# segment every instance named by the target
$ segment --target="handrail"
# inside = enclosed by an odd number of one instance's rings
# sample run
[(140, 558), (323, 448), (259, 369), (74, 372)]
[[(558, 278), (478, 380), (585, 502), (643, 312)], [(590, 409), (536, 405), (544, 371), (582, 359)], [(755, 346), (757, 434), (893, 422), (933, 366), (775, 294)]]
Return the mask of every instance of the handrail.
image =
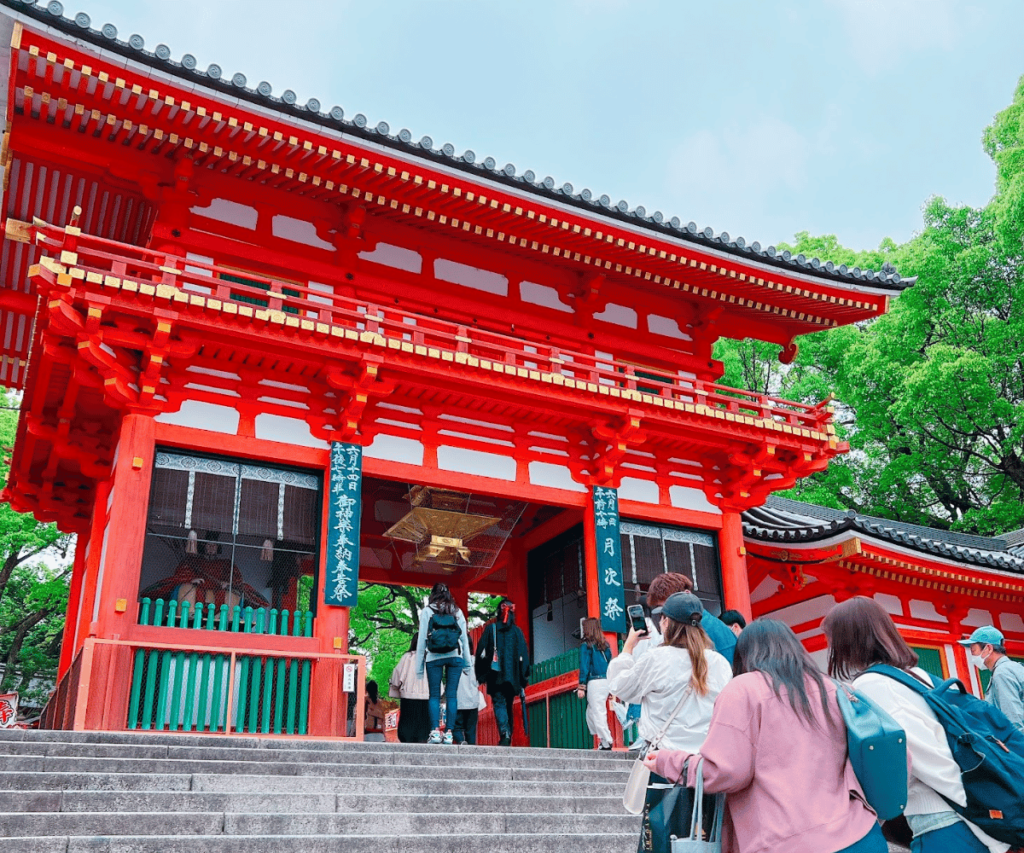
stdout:
[(166, 287), (227, 302), (248, 302), (250, 311), (254, 301), (267, 306), (263, 311), (293, 315), (294, 322), (312, 322), (396, 339), (413, 345), (455, 354), (459, 359), (478, 358), (501, 363), (528, 377), (530, 371), (540, 371), (579, 381), (650, 395), (664, 400), (732, 413), (735, 417), (769, 420), (793, 427), (825, 432), (833, 417), (828, 398), (813, 405), (734, 388), (655, 368), (639, 367), (624, 361), (555, 347), (546, 343), (518, 338), (315, 289), (248, 272), (243, 276), (253, 285), (230, 280), (240, 275), (237, 270), (81, 233), (76, 226), (61, 228), (36, 220), (29, 229), (38, 243), (62, 262), (85, 271), (86, 281), (101, 282), (106, 274), (155, 288)]

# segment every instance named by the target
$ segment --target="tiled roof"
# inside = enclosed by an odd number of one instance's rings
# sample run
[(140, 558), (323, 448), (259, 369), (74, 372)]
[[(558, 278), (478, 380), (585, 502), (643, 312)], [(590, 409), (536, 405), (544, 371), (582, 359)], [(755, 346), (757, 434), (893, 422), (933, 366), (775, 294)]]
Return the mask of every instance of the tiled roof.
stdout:
[(985, 537), (942, 530), (858, 514), (851, 510), (843, 511), (770, 496), (765, 506), (743, 512), (744, 535), (756, 541), (787, 543), (811, 543), (828, 539), (845, 532), (854, 533), (935, 556), (983, 567), (1024, 573), (1024, 553), (1002, 537)]
[(340, 106), (325, 109), (318, 99), (310, 98), (302, 105), (292, 89), (275, 96), (272, 84), (263, 81), (251, 88), (245, 75), (237, 72), (228, 79), (220, 65), (212, 64), (201, 71), (194, 56), (185, 53), (178, 62), (171, 58), (171, 49), (162, 43), (147, 51), (143, 36), (134, 34), (121, 41), (116, 26), (108, 23), (94, 30), (90, 17), (81, 11), (72, 18), (65, 17), (63, 5), (57, 0), (0, 0), (0, 4), (92, 45), (232, 97), (342, 133), (402, 151), (406, 153), (585, 210), (766, 265), (844, 284), (895, 292), (908, 288), (917, 279), (903, 279), (888, 262), (879, 271), (864, 270), (778, 250), (723, 233), (715, 234), (711, 228), (700, 228), (693, 222), (684, 223), (677, 217), (666, 218), (659, 210), (649, 214), (642, 206), (633, 207), (626, 201), (613, 202), (608, 195), (596, 195), (586, 188), (578, 192), (570, 183), (560, 185), (551, 177), (539, 179), (532, 170), (519, 171), (511, 162), (502, 167), (491, 157), (480, 158), (470, 149), (459, 155), (449, 142), (437, 147), (428, 135), (416, 142), (405, 128), (394, 134), (385, 121), (371, 127), (362, 113), (348, 119)]

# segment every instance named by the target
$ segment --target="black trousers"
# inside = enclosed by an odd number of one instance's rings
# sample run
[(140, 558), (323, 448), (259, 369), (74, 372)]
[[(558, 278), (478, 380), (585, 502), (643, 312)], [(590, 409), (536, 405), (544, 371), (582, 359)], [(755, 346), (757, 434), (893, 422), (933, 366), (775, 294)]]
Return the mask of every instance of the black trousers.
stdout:
[(479, 711), (475, 709), (464, 710), (460, 709), (457, 713), (456, 719), (453, 730), (453, 738), (456, 743), (464, 743), (472, 745), (476, 745), (477, 741), (477, 731)]

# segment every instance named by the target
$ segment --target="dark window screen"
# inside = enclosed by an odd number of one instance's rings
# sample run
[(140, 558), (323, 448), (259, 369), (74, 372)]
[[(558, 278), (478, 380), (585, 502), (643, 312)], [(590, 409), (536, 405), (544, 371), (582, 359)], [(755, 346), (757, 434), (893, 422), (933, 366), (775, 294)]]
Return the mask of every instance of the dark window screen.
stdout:
[(318, 545), (321, 511), (321, 475), (266, 465), (157, 450), (147, 521), (146, 539), (140, 578), (140, 597), (219, 606), (223, 604), (295, 610), (306, 609), (309, 583), (300, 583), (301, 579), (315, 574), (320, 561)]
[(717, 615), (722, 610), (721, 568), (713, 535), (706, 532), (623, 520), (620, 527), (623, 559), (624, 578), (645, 592), (657, 575), (667, 572), (683, 573), (694, 582), (694, 589), (709, 611)]

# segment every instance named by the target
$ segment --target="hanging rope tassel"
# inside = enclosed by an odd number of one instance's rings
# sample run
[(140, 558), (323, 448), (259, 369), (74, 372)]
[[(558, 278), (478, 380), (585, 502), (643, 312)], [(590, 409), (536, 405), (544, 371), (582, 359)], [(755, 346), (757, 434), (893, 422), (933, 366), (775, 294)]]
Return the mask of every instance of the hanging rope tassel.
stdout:
[(186, 554), (197, 554), (197, 546), (198, 536), (196, 530), (190, 530), (188, 534), (185, 550)]
[(266, 539), (263, 544), (261, 552), (261, 561), (272, 561), (274, 554), (273, 540)]

